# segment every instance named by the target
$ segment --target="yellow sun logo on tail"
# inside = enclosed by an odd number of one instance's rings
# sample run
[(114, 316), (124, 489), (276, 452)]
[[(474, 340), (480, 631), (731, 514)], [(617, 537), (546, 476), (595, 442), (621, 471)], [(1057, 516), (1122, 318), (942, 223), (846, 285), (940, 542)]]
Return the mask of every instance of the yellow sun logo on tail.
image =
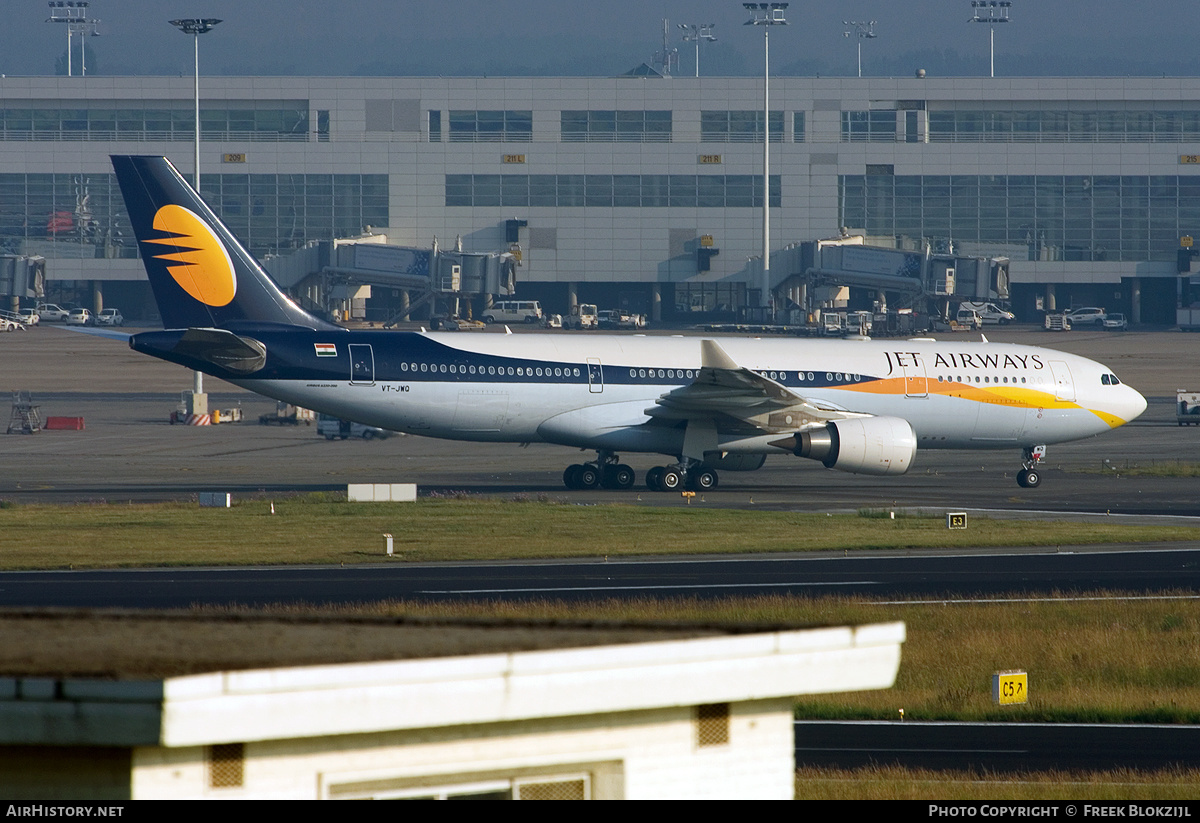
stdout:
[(153, 221), (153, 229), (175, 235), (168, 238), (152, 239), (145, 242), (171, 247), (173, 251), (153, 256), (166, 262), (170, 273), (179, 286), (193, 298), (209, 306), (218, 307), (230, 304), (236, 293), (236, 280), (232, 262), (224, 246), (205, 221), (189, 210), (174, 204), (168, 204), (158, 210)]

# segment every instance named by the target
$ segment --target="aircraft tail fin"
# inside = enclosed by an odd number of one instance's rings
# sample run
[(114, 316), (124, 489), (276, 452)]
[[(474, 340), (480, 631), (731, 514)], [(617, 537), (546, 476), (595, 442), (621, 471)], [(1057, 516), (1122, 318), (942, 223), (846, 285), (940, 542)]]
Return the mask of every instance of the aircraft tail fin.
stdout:
[(313, 328), (335, 328), (298, 306), (277, 285), (165, 157), (113, 155), (111, 159), (163, 323), (166, 328), (221, 328), (237, 322), (283, 324)]

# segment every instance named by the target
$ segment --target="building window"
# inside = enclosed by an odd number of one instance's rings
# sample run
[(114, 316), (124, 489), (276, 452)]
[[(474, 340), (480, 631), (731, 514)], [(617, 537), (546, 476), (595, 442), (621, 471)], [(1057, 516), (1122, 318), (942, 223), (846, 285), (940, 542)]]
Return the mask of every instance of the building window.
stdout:
[(927, 239), (935, 251), (1004, 256), (1037, 261), (1174, 261), (1180, 236), (1194, 232), (1200, 216), (1200, 178), (1194, 176), (1098, 175), (865, 175), (846, 175), (839, 178), (840, 224), (874, 235)]
[(892, 109), (884, 110), (856, 111), (842, 111), (841, 142), (895, 142), (897, 138), (896, 112)]
[(560, 116), (562, 142), (670, 142), (672, 134), (672, 111), (611, 110), (563, 110)]
[(1005, 110), (963, 109), (928, 112), (929, 142), (1009, 142), (1092, 143), (1193, 142), (1200, 139), (1200, 111), (1176, 110)]
[(442, 138), (441, 110), (430, 110), (428, 114), (428, 136), (429, 142), (440, 142)]
[(793, 113), (793, 142), (798, 143), (806, 142), (806, 113), (802, 111), (798, 111)]
[[(701, 111), (701, 140), (707, 142), (726, 142), (730, 143), (745, 142), (763, 142), (763, 111)], [(771, 142), (783, 142), (784, 134), (784, 113), (780, 111), (771, 111), (769, 117)]]
[[(256, 256), (298, 248), (310, 241), (357, 235), (366, 226), (387, 226), (389, 212), (388, 175), (292, 175), (204, 174), (201, 178), (201, 195)], [(137, 247), (114, 174), (0, 174), (0, 252), (56, 258), (137, 258)]]
[(728, 703), (698, 705), (696, 709), (696, 732), (697, 746), (701, 748), (726, 745), (730, 743), (730, 715)]
[[(75, 108), (0, 108), (0, 141), (32, 141), (194, 140), (195, 114), (191, 103), (169, 108), (102, 108), (90, 103), (81, 103)], [(205, 140), (243, 140), (257, 142), (309, 141), (309, 110), (307, 101), (260, 101), (247, 108), (201, 106), (201, 134)]]
[(449, 115), (449, 142), (530, 142), (532, 138), (532, 112), (512, 110), (450, 110)]
[[(762, 176), (756, 175), (480, 175), (445, 175), (445, 206), (486, 207), (526, 207), (741, 208), (762, 207)], [(781, 177), (773, 174), (770, 178), (770, 200), (773, 207), (781, 206)]]
[(244, 743), (231, 743), (210, 746), (208, 752), (208, 780), (210, 788), (238, 788), (244, 786)]

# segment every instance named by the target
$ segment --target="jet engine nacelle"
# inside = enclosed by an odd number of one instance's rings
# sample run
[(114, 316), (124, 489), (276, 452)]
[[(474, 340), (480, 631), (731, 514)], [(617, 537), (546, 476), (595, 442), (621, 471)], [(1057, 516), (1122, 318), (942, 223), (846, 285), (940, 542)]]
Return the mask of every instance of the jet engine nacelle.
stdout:
[(798, 433), (793, 453), (798, 456), (822, 461), (826, 467), (848, 472), (875, 475), (896, 475), (905, 473), (910, 467), (917, 448), (917, 440), (914, 429), (906, 420), (895, 417), (872, 417), (867, 418), (842, 419), (829, 422), (823, 427)]

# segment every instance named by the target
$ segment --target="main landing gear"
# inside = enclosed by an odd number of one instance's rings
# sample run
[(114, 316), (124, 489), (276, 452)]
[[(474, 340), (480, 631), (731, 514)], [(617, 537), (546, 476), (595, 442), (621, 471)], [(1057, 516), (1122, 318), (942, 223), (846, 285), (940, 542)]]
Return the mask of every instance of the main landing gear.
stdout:
[[(599, 452), (597, 460), (569, 466), (563, 473), (564, 485), (569, 489), (578, 490), (599, 488), (621, 490), (633, 488), (636, 477), (634, 470), (629, 466), (620, 462), (618, 456), (610, 452)], [(684, 459), (678, 464), (651, 468), (646, 475), (646, 487), (653, 491), (709, 491), (717, 487), (719, 479), (716, 471), (698, 462)]]
[(717, 487), (719, 480), (717, 471), (698, 463), (684, 461), (679, 464), (652, 468), (646, 473), (646, 486), (652, 491), (709, 491)]
[(1027, 447), (1023, 450), (1023, 468), (1017, 475), (1017, 484), (1023, 488), (1037, 488), (1041, 482), (1041, 475), (1038, 466), (1046, 453), (1046, 445)]
[(630, 466), (620, 463), (618, 456), (610, 452), (599, 452), (596, 461), (569, 466), (564, 472), (563, 481), (568, 489), (591, 489), (599, 487), (610, 489), (628, 489), (633, 487), (636, 476), (634, 471)]

